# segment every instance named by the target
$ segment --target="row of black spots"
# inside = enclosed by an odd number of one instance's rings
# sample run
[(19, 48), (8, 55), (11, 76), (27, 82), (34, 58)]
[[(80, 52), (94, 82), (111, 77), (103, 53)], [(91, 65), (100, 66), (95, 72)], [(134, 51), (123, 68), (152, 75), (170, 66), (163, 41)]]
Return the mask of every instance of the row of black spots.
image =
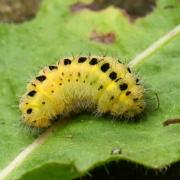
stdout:
[[(102, 61), (103, 60), (105, 59), (98, 60), (97, 58), (93, 57), (91, 58), (90, 59), (89, 64), (91, 65), (95, 65)], [(78, 63), (82, 63), (86, 62), (87, 58), (88, 57), (79, 57), (78, 59)]]
[[(98, 64), (98, 59), (96, 58), (91, 58), (91, 60), (89, 62), (90, 65), (94, 65)], [(79, 63), (84, 63), (87, 59), (87, 57), (79, 57), (78, 62)]]
[[(113, 71), (113, 73), (112, 71), (109, 75), (109, 77), (111, 80), (115, 80), (115, 82), (117, 82), (122, 79), (121, 77), (117, 78), (117, 73)], [(106, 63), (101, 66), (101, 70), (104, 72), (108, 71), (108, 70), (110, 67), (109, 63)], [(127, 68), (130, 73), (131, 71), (129, 67)]]
[[(78, 63), (84, 63), (87, 59), (87, 57), (79, 57), (78, 59)], [(69, 65), (73, 62), (71, 60), (66, 58), (65, 60), (64, 58), (64, 65)], [(91, 61), (92, 64), (90, 65), (94, 65), (96, 63), (95, 60), (97, 58), (92, 58)]]
[[(123, 78), (118, 78), (116, 81), (117, 75), (117, 73), (116, 72), (112, 72), (109, 74), (109, 78), (112, 80), (116, 80), (114, 81), (117, 82), (121, 79)], [(105, 63), (101, 65), (101, 71), (105, 73), (105, 72), (109, 70), (110, 66), (109, 63)], [(128, 88), (128, 84), (124, 83), (122, 84), (120, 84), (119, 87), (121, 91), (123, 91), (127, 89)], [(98, 62), (97, 58), (92, 58), (89, 63), (90, 65), (94, 65), (98, 63)], [(78, 61), (79, 62), (83, 63), (88, 58), (82, 57), (80, 57)], [(98, 89), (98, 90), (102, 89), (102, 87), (101, 85)], [(128, 68), (128, 71), (131, 72), (130, 68)], [(79, 78), (80, 77), (80, 73), (78, 73)], [(89, 84), (92, 85), (92, 83)], [(128, 95), (130, 94), (128, 93), (127, 93)]]
[[(94, 65), (98, 63), (98, 59), (96, 58), (91, 58), (90, 62), (89, 63), (90, 65)], [(79, 57), (78, 59), (78, 63), (84, 63), (87, 59), (87, 57)], [(71, 60), (66, 58), (65, 60), (64, 58), (64, 65), (69, 65), (73, 62)], [(54, 68), (53, 66), (52, 68)]]

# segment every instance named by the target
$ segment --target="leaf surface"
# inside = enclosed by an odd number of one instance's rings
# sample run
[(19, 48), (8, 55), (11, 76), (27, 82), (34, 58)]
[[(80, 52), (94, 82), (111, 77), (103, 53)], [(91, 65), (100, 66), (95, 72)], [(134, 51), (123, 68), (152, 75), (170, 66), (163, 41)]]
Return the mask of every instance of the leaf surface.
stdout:
[[(26, 82), (32, 78), (43, 66), (55, 63), (58, 58), (75, 54), (79, 55), (88, 53), (101, 55), (107, 53), (108, 55), (117, 57), (128, 62), (167, 33), (176, 27), (179, 23), (179, 3), (174, 0), (159, 0), (157, 6), (154, 11), (145, 17), (139, 19), (132, 23), (128, 19), (121, 11), (112, 7), (96, 12), (85, 10), (72, 14), (69, 8), (74, 2), (73, 0), (64, 1), (56, 0), (44, 0), (37, 16), (34, 20), (19, 25), (11, 24), (0, 24), (0, 79), (1, 83), (0, 94), (0, 123), (1, 129), (0, 134), (1, 138), (0, 143), (0, 163), (1, 175), (8, 166), (24, 149), (28, 149), (30, 144), (39, 138), (28, 133), (21, 128), (20, 123), (21, 115), (18, 109), (18, 104), (19, 98), (25, 90)], [(140, 122), (133, 123), (125, 121), (114, 121), (110, 118), (106, 117), (98, 118), (90, 114), (84, 114), (65, 120), (63, 120), (44, 137), (42, 136), (43, 141), (39, 141), (31, 153), (27, 154), (22, 162), (19, 166), (15, 165), (16, 169), (7, 173), (7, 179), (13, 179), (17, 178), (26, 179), (43, 179), (48, 178), (46, 174), (52, 175), (55, 179), (70, 179), (81, 176), (95, 167), (114, 160), (119, 161), (122, 159), (143, 165), (149, 168), (160, 169), (180, 160), (180, 125), (175, 125), (163, 127), (162, 122), (171, 118), (176, 118), (180, 116), (180, 98), (179, 94), (180, 84), (180, 70), (179, 61), (180, 37), (176, 36), (173, 40), (168, 42), (166, 46), (163, 45), (142, 63), (136, 65), (136, 70), (147, 86), (150, 90), (151, 94), (148, 104), (155, 97), (153, 91), (157, 93), (160, 101), (160, 108), (155, 111), (149, 111), (142, 117)], [(90, 35), (93, 30), (104, 33), (111, 32), (115, 33), (116, 37), (116, 41), (111, 44), (103, 44), (90, 40)], [(122, 152), (120, 154), (112, 155), (113, 149), (118, 149)], [(175, 8), (164, 8), (169, 5)]]

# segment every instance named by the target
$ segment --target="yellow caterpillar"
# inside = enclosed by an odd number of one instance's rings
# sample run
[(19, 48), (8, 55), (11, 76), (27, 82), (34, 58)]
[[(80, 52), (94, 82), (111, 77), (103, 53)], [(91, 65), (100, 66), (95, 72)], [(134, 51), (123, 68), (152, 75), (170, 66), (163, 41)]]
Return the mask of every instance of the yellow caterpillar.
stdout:
[(66, 115), (72, 112), (79, 112), (83, 110), (94, 111), (101, 114), (108, 113), (115, 116), (133, 117), (143, 111), (145, 107), (144, 92), (144, 87), (139, 83), (139, 79), (132, 74), (130, 68), (120, 62), (116, 62), (114, 58), (110, 57), (103, 57), (95, 56), (91, 57), (87, 56), (81, 57), (70, 57), (62, 59), (55, 65), (49, 66), (40, 71), (39, 75), (30, 82), (27, 86), (27, 92), (21, 98), (19, 107), (22, 113), (23, 121), (30, 126), (42, 128), (50, 126), (53, 122), (53, 118), (59, 115)]

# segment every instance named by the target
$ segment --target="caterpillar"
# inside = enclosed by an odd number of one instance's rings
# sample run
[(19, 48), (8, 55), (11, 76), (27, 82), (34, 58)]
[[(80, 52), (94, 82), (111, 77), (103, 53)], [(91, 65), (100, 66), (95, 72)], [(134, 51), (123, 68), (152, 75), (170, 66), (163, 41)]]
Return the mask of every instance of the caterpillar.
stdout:
[(144, 95), (145, 97), (145, 91), (139, 80), (131, 71), (129, 67), (111, 57), (97, 56), (83, 56), (79, 57), (68, 57), (60, 60), (54, 65), (47, 66), (40, 71), (38, 76), (37, 76), (28, 84), (26, 93), (21, 97), (19, 106), (22, 113), (22, 118), (24, 123), (30, 126), (40, 128), (45, 128), (49, 126), (53, 123), (53, 119), (59, 115), (67, 115), (73, 112), (78, 113), (84, 110), (95, 111), (100, 114), (110, 114), (110, 116), (131, 118), (139, 114), (144, 111), (146, 105)]

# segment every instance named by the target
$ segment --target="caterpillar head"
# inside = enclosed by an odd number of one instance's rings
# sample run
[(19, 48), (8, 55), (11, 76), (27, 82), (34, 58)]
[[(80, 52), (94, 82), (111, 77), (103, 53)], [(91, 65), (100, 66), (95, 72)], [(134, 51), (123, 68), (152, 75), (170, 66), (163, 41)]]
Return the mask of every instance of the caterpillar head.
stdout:
[[(126, 80), (128, 79), (129, 84), (123, 83), (119, 86), (126, 84), (127, 85), (127, 89), (124, 91), (123, 89), (121, 95), (117, 98), (119, 99), (118, 103), (115, 103), (112, 108), (111, 111), (112, 114), (118, 116), (116, 115), (121, 115), (127, 118), (131, 118), (143, 112), (145, 108), (146, 105), (145, 100), (145, 91), (144, 87), (137, 82), (138, 79), (137, 79), (133, 76), (129, 74), (130, 75), (126, 75)], [(122, 89), (124, 88), (123, 86)]]

